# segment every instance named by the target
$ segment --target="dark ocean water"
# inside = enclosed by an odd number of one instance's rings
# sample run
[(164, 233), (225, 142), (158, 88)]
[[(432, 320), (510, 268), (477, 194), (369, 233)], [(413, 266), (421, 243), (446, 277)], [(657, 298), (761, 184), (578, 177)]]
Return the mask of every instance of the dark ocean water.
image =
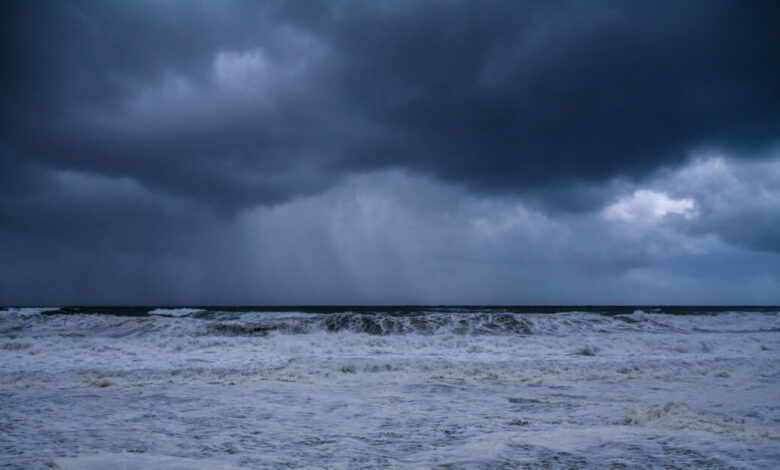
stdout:
[[(756, 312), (771, 313), (780, 311), (780, 306), (643, 306), (639, 305), (627, 306), (574, 306), (570, 305), (556, 306), (475, 306), (471, 305), (459, 306), (448, 305), (444, 306), (358, 306), (342, 305), (306, 306), (191, 306), (76, 306), (53, 308), (46, 314), (104, 314), (126, 316), (145, 316), (156, 310), (174, 312), (186, 310), (193, 310), (203, 314), (224, 312), (237, 313), (263, 312), (284, 313), (297, 312), (319, 314), (355, 313), (362, 314), (372, 313), (390, 315), (410, 315), (434, 313), (515, 313), (520, 314), (581, 312), (608, 315), (625, 315), (638, 311), (676, 315), (710, 315), (727, 312)], [(0, 311), (12, 308), (26, 308), (24, 307), (0, 307)]]
[(13, 468), (686, 468), (776, 468), (780, 462), (780, 307), (571, 306), (519, 307), (490, 306), (160, 307), (119, 307), (4, 308), (0, 314), (0, 464)]

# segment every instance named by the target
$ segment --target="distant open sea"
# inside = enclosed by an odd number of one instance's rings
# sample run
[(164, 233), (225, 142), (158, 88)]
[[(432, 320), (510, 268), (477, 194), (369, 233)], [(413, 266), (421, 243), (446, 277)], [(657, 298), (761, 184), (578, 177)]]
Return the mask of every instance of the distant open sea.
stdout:
[(352, 468), (713, 468), (780, 468), (780, 307), (175, 307), (0, 308), (0, 467), (85, 469)]

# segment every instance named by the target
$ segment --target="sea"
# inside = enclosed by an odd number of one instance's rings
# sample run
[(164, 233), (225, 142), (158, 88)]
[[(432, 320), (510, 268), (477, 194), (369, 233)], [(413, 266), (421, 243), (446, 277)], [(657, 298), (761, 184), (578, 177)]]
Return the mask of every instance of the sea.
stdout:
[(27, 469), (231, 469), (235, 468), (306, 469), (438, 468), (443, 469), (668, 469), (780, 469), (780, 307), (488, 307), (353, 307), (149, 307), (0, 308), (0, 467)]

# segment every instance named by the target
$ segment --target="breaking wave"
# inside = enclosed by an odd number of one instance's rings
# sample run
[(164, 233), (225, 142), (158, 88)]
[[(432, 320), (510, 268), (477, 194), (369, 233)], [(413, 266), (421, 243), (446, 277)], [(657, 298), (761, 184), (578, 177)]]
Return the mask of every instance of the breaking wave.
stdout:
[(4, 308), (0, 308), (0, 315), (15, 316), (27, 316), (36, 315), (47, 312), (55, 312), (60, 309), (57, 307), (8, 307)]
[(615, 314), (593, 311), (573, 311), (553, 313), (517, 312), (498, 309), (451, 309), (321, 312), (292, 310), (231, 310), (196, 308), (114, 309), (95, 309), (91, 311), (73, 308), (7, 308), (0, 317), (0, 334), (23, 330), (35, 334), (57, 334), (65, 336), (84, 334), (118, 337), (160, 333), (195, 336), (265, 336), (271, 333), (298, 334), (349, 332), (380, 336), (414, 334), (419, 335), (512, 336), (635, 333), (735, 333), (780, 331), (780, 312), (773, 310), (747, 311), (729, 311), (710, 313), (684, 314), (637, 311)]
[[(435, 453), (420, 460), (426, 468), (447, 460), (437, 453), (441, 448), (478, 468), (497, 467), (518, 468), (529, 462), (555, 462), (549, 468), (602, 468), (608, 466), (635, 468), (744, 468), (741, 462), (759, 462), (755, 468), (774, 468), (780, 415), (776, 390), (780, 379), (780, 314), (777, 309), (495, 308), (392, 307), (246, 308), (154, 307), (115, 308), (83, 307), (4, 309), (0, 315), (0, 428), (0, 448), (10, 449), (11, 466), (21, 468), (119, 466), (131, 461), (144, 468), (152, 464), (191, 467), (197, 461), (210, 468), (226, 459), (251, 468), (285, 468), (288, 456), (307, 454), (305, 468), (405, 466), (403, 459), (366, 465), (365, 461), (323, 460), (323, 454), (407, 455), (410, 448)], [(472, 461), (488, 449), (494, 449), (493, 458)]]
[(191, 308), (156, 308), (148, 312), (149, 315), (159, 315), (177, 317), (181, 317), (191, 315), (197, 313), (203, 312), (207, 311), (203, 309)]

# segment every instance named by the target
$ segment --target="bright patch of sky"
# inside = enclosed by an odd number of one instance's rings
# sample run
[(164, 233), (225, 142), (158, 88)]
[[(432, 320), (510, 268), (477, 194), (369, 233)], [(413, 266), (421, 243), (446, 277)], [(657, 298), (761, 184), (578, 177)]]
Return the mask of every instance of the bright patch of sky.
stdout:
[(677, 214), (687, 218), (695, 216), (696, 205), (694, 200), (689, 198), (673, 199), (663, 192), (645, 189), (637, 189), (634, 193), (619, 200), (605, 209), (604, 214), (609, 220), (621, 220), (629, 222), (648, 223), (656, 223), (669, 214)]

